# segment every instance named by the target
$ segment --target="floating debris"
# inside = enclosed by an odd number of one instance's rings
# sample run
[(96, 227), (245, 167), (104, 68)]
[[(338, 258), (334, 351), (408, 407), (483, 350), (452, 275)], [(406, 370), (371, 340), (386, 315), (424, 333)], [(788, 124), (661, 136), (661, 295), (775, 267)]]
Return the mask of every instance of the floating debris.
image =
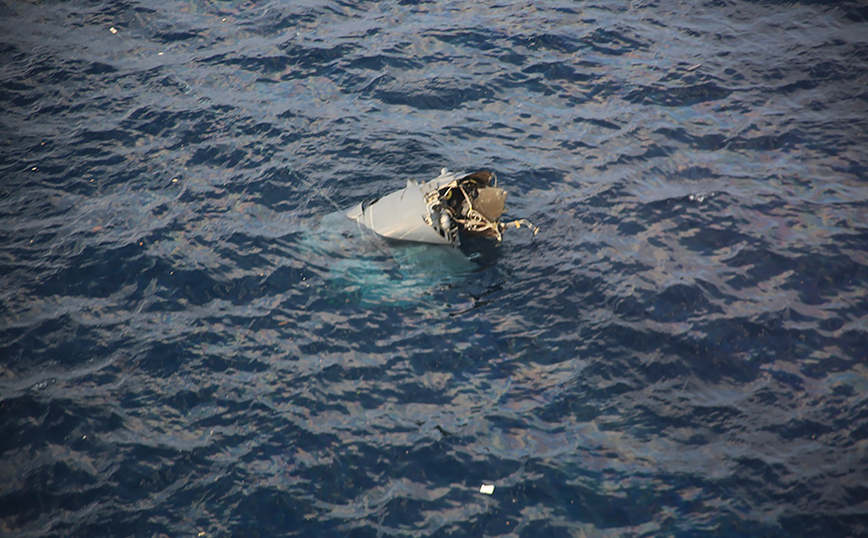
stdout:
[(408, 180), (406, 187), (373, 201), (359, 204), (347, 213), (348, 217), (380, 235), (389, 239), (460, 246), (460, 235), (469, 236), (493, 237), (500, 242), (504, 231), (509, 224), (518, 228), (525, 224), (535, 234), (539, 229), (524, 218), (505, 225), (499, 221), (505, 207), (507, 192), (498, 186), (495, 174), (488, 171), (480, 171), (472, 173), (452, 173), (443, 167), (439, 176), (425, 183)]

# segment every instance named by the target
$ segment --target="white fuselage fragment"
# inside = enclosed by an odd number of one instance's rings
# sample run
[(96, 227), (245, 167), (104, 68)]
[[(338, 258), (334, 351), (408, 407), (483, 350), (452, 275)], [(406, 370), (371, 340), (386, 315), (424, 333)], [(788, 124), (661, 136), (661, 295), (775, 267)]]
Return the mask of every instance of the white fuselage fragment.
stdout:
[[(457, 246), (460, 242), (459, 230), (474, 234), (500, 237), (501, 226), (498, 221), (505, 202), (506, 192), (488, 183), (494, 176), (487, 172), (478, 172), (474, 174), (452, 173), (443, 168), (440, 175), (432, 180), (424, 183), (408, 180), (406, 187), (367, 204), (359, 204), (348, 212), (347, 216), (379, 235), (390, 239)], [(477, 199), (488, 207), (475, 204)], [(490, 209), (493, 200), (494, 212)]]

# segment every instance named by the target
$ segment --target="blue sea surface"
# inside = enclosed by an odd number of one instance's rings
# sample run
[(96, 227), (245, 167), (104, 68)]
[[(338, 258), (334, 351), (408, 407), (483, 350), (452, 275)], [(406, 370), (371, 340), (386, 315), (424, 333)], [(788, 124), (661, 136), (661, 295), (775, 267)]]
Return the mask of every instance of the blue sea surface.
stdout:
[[(212, 0), (2, 1), (0, 5), (0, 535), (22, 537), (668, 537), (854, 537), (868, 534), (868, 10), (863, 2), (729, 0), (701, 2), (471, 1)], [(438, 175), (441, 170), (493, 170), (509, 193), (505, 222), (526, 217), (541, 229), (509, 228), (500, 244), (481, 242), (464, 251), (383, 241), (343, 217), (348, 207)]]

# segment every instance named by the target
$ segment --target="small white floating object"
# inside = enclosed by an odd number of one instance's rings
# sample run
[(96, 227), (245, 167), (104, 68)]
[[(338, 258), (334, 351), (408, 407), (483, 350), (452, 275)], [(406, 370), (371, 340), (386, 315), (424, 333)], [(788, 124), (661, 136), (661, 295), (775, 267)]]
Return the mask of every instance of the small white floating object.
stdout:
[(493, 494), (494, 490), (495, 490), (495, 486), (491, 484), (482, 484), (479, 491), (483, 494), (489, 495)]
[(118, 30), (116, 28), (112, 27), (108, 30), (113, 34), (117, 34)]

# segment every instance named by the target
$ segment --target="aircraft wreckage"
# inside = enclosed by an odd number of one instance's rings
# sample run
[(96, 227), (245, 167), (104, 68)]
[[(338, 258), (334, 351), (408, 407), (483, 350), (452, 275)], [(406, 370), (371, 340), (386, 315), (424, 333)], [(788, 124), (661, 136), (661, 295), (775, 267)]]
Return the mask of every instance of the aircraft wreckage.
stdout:
[(520, 227), (525, 224), (535, 235), (539, 229), (523, 218), (506, 224), (499, 222), (505, 208), (507, 192), (498, 186), (495, 174), (488, 171), (479, 171), (472, 173), (453, 173), (444, 168), (438, 177), (424, 183), (408, 180), (406, 187), (373, 201), (360, 203), (348, 212), (347, 216), (375, 233), (388, 239), (446, 245), (457, 247), (461, 244), (461, 237), (491, 237), (500, 242), (504, 230), (509, 226)]

